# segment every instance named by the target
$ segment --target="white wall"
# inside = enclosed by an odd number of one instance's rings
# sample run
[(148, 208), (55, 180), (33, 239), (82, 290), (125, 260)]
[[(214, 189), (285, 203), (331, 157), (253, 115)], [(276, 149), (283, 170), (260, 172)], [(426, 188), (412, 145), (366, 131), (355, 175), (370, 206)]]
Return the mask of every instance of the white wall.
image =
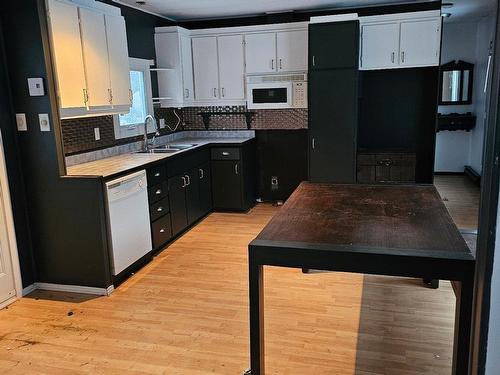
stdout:
[(490, 41), (493, 39), (493, 35), (495, 23), (495, 16), (483, 17), (479, 22), (477, 27), (476, 44), (476, 65), (474, 71), (474, 108), (477, 118), (476, 127), (471, 131), (470, 144), (469, 165), (480, 174), (482, 171), (482, 163), (485, 121), (487, 106), (487, 94), (484, 93), (484, 89), (488, 59), (490, 45)]
[[(436, 142), (435, 172), (463, 172), (464, 166), (469, 164), (470, 148), (470, 141), (471, 133), (463, 131), (442, 131), (437, 133)], [(459, 23), (454, 23), (444, 22), (443, 29), (441, 59), (441, 63), (444, 64), (454, 60), (462, 60), (471, 63), (476, 64), (476, 48), (477, 22)], [(457, 113), (474, 112), (474, 104), (469, 105), (451, 106), (438, 106), (438, 112), (445, 114), (454, 112)]]

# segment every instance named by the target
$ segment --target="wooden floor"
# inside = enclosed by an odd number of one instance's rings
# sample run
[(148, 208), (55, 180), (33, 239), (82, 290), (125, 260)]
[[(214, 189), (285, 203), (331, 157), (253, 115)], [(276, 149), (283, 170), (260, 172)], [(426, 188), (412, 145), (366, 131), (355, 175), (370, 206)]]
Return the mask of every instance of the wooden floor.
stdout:
[[(252, 240), (279, 208), (268, 205), (259, 205), (247, 214), (212, 214), (159, 255), (156, 259), (122, 285), (109, 297), (91, 298), (87, 296), (37, 291), (0, 312), (0, 374), (226, 374), (239, 375), (248, 365), (247, 244)], [(290, 269), (267, 268), (265, 272), (266, 361), (268, 374), (397, 375), (427, 374), (432, 375), (451, 374), (451, 366), (454, 310), (454, 295), (448, 282), (442, 282), (439, 290), (423, 288), (420, 280), (325, 272), (306, 274)], [(456, 198), (446, 181), (439, 178), (437, 184), (452, 203)], [(457, 199), (455, 216), (463, 212)]]

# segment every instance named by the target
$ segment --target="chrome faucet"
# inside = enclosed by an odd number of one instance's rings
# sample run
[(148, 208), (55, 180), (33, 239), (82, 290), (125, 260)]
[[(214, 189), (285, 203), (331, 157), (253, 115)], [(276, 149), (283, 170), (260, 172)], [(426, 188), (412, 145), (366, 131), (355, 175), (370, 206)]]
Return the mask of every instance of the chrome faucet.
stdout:
[[(144, 121), (144, 151), (149, 151), (154, 145), (156, 137), (160, 135), (156, 120), (155, 119), (152, 115), (147, 115)], [(148, 133), (147, 129), (149, 120), (151, 120), (154, 126), (155, 130), (155, 132), (151, 141), (150, 143), (148, 140)]]

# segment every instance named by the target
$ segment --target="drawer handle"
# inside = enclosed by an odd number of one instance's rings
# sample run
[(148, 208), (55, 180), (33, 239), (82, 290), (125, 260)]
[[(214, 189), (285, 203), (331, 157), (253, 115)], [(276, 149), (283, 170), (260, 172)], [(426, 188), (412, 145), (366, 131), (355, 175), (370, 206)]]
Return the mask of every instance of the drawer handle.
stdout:
[(164, 233), (165, 231), (165, 230), (163, 227), (161, 230), (160, 228), (160, 233)]
[(222, 152), (222, 155), (225, 156), (229, 156), (229, 152)]
[(160, 195), (162, 192), (161, 188), (160, 190), (159, 188), (155, 193), (156, 195)]
[(157, 212), (162, 212), (163, 211), (163, 207), (158, 207), (157, 210)]
[(156, 172), (154, 175), (156, 177), (158, 177), (162, 174), (160, 172)]

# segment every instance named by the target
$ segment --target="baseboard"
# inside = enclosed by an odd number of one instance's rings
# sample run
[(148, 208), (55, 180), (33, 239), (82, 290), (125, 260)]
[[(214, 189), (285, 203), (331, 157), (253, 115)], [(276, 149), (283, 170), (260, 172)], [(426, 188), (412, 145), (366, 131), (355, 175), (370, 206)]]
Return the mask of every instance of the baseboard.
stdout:
[(111, 294), (114, 290), (114, 286), (112, 285), (107, 288), (88, 287), (84, 286), (70, 285), (47, 283), (37, 282), (23, 289), (23, 296), (27, 295), (35, 290), (41, 290), (56, 291), (65, 292), (86, 294), (102, 296), (107, 296)]

